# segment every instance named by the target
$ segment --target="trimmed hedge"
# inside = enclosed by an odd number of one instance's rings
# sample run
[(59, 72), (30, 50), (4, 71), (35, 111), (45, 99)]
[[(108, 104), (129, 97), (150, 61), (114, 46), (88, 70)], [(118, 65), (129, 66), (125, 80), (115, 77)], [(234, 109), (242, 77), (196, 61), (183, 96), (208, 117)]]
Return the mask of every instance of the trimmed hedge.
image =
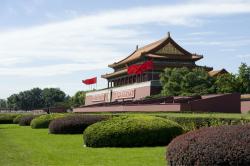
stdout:
[(183, 114), (182, 116), (178, 116), (170, 115), (171, 116), (165, 115), (158, 115), (156, 116), (161, 117), (169, 119), (174, 121), (181, 125), (184, 129), (185, 131), (189, 131), (198, 129), (202, 127), (219, 126), (226, 125), (230, 125), (245, 124), (250, 123), (250, 118), (236, 117), (220, 117), (212, 116), (212, 114), (207, 116), (195, 115), (197, 116)]
[(22, 126), (29, 126), (31, 122), (34, 118), (38, 117), (40, 115), (26, 115), (22, 117), (21, 117), (19, 121), (19, 125)]
[(16, 116), (13, 120), (13, 124), (19, 124), (19, 122), (21, 118), (23, 115), (20, 115)]
[(185, 166), (194, 165), (233, 165), (250, 165), (250, 124), (243, 125), (225, 126), (205, 128), (187, 133), (176, 138), (168, 145), (167, 150), (167, 158), (169, 165), (181, 165)]
[(51, 121), (55, 119), (64, 117), (66, 115), (64, 114), (45, 114), (47, 115), (43, 115), (33, 119), (31, 122), (31, 128), (35, 129), (42, 128), (48, 128), (49, 125)]
[(78, 134), (82, 133), (85, 129), (86, 128), (90, 125), (103, 120), (107, 120), (110, 116), (104, 115), (72, 115), (65, 117), (56, 119), (52, 121), (49, 125), (49, 132), (55, 134)]
[(19, 124), (20, 120), (23, 116), (31, 115), (33, 114), (20, 114), (14, 118), (13, 121), (14, 124)]
[(94, 124), (88, 127), (84, 132), (84, 142), (86, 146), (93, 147), (131, 147), (152, 146), (156, 146), (165, 145), (169, 143), (174, 137), (183, 133), (182, 127), (178, 124), (172, 121), (163, 118), (151, 116), (141, 115), (132, 115), (130, 116), (124, 116), (116, 117), (112, 119)]
[(13, 123), (13, 119), (17, 117), (19, 114), (13, 114), (15, 113), (11, 114), (0, 114), (0, 124), (12, 124)]

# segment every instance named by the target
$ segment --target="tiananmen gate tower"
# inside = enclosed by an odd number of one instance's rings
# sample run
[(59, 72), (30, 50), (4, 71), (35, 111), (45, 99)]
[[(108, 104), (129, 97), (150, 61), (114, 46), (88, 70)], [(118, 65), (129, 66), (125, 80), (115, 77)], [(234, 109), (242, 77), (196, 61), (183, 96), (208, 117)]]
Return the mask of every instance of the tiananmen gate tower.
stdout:
[[(136, 47), (136, 50), (130, 55), (124, 59), (118, 62), (108, 65), (110, 67), (115, 71), (112, 73), (102, 75), (102, 78), (108, 79), (108, 87), (117, 87), (142, 82), (154, 80), (154, 81), (159, 80), (159, 75), (165, 68), (170, 67), (172, 68), (177, 67), (186, 67), (190, 68), (199, 67), (205, 68), (208, 72), (212, 70), (212, 67), (199, 66), (194, 63), (204, 57), (202, 55), (194, 54), (189, 52), (177, 44), (171, 37), (168, 31), (168, 36), (160, 40), (147, 45), (141, 48)], [(139, 75), (137, 74), (132, 75), (128, 75), (128, 66), (135, 64), (141, 64), (148, 60), (153, 60), (154, 68)]]
[[(140, 48), (136, 47), (132, 54), (123, 59), (108, 66), (114, 70), (113, 72), (102, 75), (102, 78), (107, 79), (108, 83), (107, 88), (91, 91), (86, 93), (85, 106), (74, 109), (74, 112), (129, 112), (140, 111), (144, 112), (151, 111), (194, 111), (217, 112), (223, 110), (227, 112), (240, 112), (240, 94), (218, 94), (206, 96), (180, 97), (182, 96), (170, 96), (154, 99), (147, 99), (146, 97), (158, 94), (162, 91), (162, 86), (160, 83), (160, 74), (167, 68), (173, 68), (186, 67), (191, 69), (194, 68), (202, 68), (207, 71), (210, 76), (217, 76), (228, 72), (224, 69), (213, 71), (213, 67), (200, 66), (195, 63), (204, 57), (203, 56), (195, 53), (191, 53), (183, 48), (172, 39), (169, 32), (165, 38), (164, 38)], [(222, 102), (222, 101), (228, 103), (227, 105), (223, 104), (218, 104)], [(88, 79), (83, 81), (89, 83)]]
[[(169, 68), (184, 67), (191, 68), (198, 67), (203, 68), (209, 72), (213, 70), (213, 67), (202, 66), (198, 66), (196, 62), (204, 57), (195, 53), (191, 53), (183, 48), (172, 39), (169, 32), (165, 38), (164, 38), (140, 48), (136, 47), (132, 54), (121, 60), (107, 66), (111, 67), (114, 71), (114, 72), (102, 75), (102, 79), (103, 78), (107, 79), (108, 83), (108, 88), (91, 92), (86, 94), (85, 105), (89, 105), (101, 103), (105, 102), (109, 102), (129, 100), (137, 100), (149, 96), (157, 94), (161, 91), (162, 88), (160, 82), (160, 74), (165, 68)], [(139, 74), (129, 74), (128, 71), (129, 67), (135, 65), (141, 65), (148, 61), (153, 61), (153, 69), (145, 71)]]

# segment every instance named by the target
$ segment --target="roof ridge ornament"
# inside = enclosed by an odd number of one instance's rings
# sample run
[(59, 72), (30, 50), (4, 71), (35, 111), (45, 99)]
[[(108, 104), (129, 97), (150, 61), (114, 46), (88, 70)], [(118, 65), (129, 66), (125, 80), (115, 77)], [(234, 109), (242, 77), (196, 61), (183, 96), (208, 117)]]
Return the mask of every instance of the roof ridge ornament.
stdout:
[(170, 32), (168, 32), (167, 35), (168, 39), (170, 36)]

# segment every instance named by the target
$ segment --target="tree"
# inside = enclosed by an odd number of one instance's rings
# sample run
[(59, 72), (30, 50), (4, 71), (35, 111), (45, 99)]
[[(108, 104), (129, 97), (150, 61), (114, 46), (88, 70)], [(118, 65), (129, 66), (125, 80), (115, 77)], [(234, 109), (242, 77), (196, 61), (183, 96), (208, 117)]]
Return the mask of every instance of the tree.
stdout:
[(58, 88), (46, 88), (44, 89), (43, 89), (42, 93), (42, 97), (44, 102), (44, 106), (48, 108), (52, 107), (56, 105), (56, 103), (60, 102), (64, 102), (66, 99), (66, 94)]
[(20, 101), (20, 108), (23, 110), (27, 110), (25, 111), (33, 109), (32, 108), (32, 96), (30, 91), (22, 91), (24, 92), (20, 92), (18, 95), (18, 97)]
[(162, 73), (160, 77), (161, 83), (163, 87), (162, 94), (168, 96), (172, 96), (185, 95), (183, 96), (192, 95), (200, 95), (207, 94), (215, 92), (214, 91), (213, 85), (214, 79), (208, 75), (207, 71), (201, 68), (199, 68), (189, 69), (184, 67), (182, 68), (176, 68), (170, 69), (172, 68), (166, 68), (164, 72), (165, 73)]
[(71, 98), (73, 108), (74, 107), (78, 107), (85, 104), (85, 98), (86, 92), (84, 91), (79, 91), (77, 92), (76, 92), (74, 96)]
[(70, 97), (65, 94), (64, 92), (59, 89), (55, 88), (46, 88), (42, 90), (39, 88), (34, 88), (30, 90), (23, 91), (17, 94), (14, 94), (7, 98), (8, 107), (11, 109), (18, 110), (18, 109), (27, 110), (31, 110), (44, 108), (48, 108), (56, 106), (64, 106), (68, 108), (70, 107)]
[(162, 74), (161, 72), (160, 79), (163, 88), (162, 90), (162, 94), (168, 96), (176, 96), (181, 94), (182, 92), (182, 85), (181, 85), (183, 81), (183, 76), (190, 72), (187, 68), (166, 68)]
[(241, 89), (239, 89), (241, 93), (246, 94), (246, 93), (250, 93), (250, 66), (248, 66), (244, 63), (242, 63), (239, 68), (238, 78), (240, 86), (238, 87)]
[(214, 92), (213, 86), (214, 79), (207, 74), (209, 73), (202, 68), (195, 68), (191, 70), (191, 71), (184, 75), (182, 85), (182, 91), (181, 95), (187, 96), (190, 95), (200, 95), (209, 94)]
[(4, 99), (0, 99), (0, 109), (7, 109), (7, 101)]
[(32, 104), (32, 109), (40, 109), (44, 107), (44, 99), (42, 95), (43, 90), (42, 90), (39, 88), (34, 88), (30, 90), (30, 92), (32, 97), (31, 106)]
[(18, 94), (13, 94), (7, 98), (7, 104), (9, 109), (13, 109), (16, 110), (21, 109), (21, 101)]
[(18, 97), (20, 101), (20, 108), (23, 110), (29, 110), (40, 109), (44, 107), (44, 101), (42, 95), (42, 90), (39, 88), (33, 88), (33, 89), (21, 92), (18, 95)]
[(228, 74), (223, 74), (216, 77), (215, 86), (217, 94), (218, 93), (229, 93), (238, 92), (239, 90), (239, 85), (238, 80), (234, 74), (226, 73)]

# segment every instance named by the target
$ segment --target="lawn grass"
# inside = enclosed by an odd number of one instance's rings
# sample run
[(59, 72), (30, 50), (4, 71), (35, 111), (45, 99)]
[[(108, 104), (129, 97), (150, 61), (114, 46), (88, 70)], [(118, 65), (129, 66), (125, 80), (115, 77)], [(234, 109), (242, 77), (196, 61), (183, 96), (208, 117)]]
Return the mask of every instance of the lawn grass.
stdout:
[(53, 165), (78, 166), (76, 165), (93, 166), (126, 166), (130, 165), (135, 166), (156, 166), (166, 165), (165, 154), (165, 147), (155, 147), (133, 148), (89, 148), (83, 147), (83, 141), (82, 134), (74, 135), (58, 135), (48, 134), (48, 129), (33, 129), (29, 126), (20, 126), (12, 124), (0, 124), (0, 152), (1, 156), (0, 165), (9, 166), (32, 166), (37, 165), (42, 166)]

